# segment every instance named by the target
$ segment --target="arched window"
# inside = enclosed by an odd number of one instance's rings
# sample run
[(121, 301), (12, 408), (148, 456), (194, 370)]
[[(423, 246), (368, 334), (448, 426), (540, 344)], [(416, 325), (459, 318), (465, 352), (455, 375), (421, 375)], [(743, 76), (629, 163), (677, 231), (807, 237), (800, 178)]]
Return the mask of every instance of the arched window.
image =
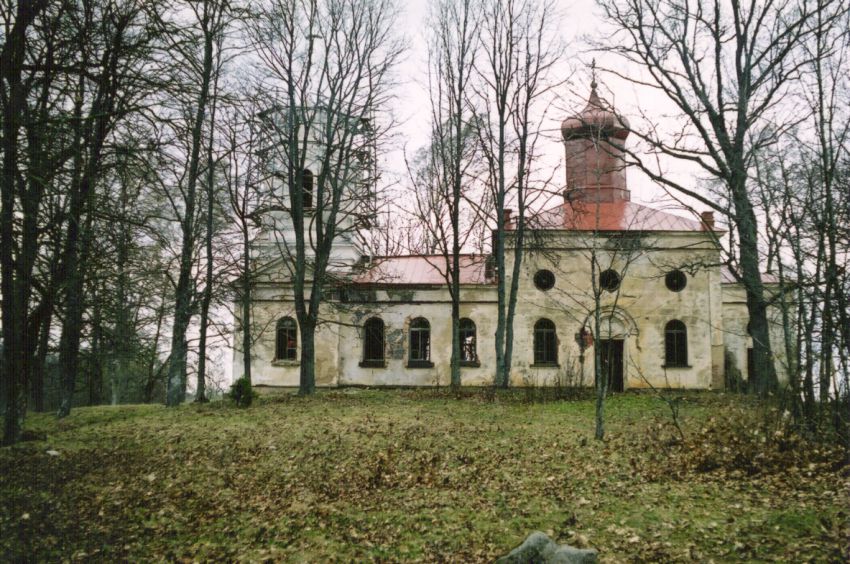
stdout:
[(284, 317), (278, 320), (276, 327), (276, 337), (275, 360), (297, 360), (297, 325), (294, 319), (290, 317)]
[(687, 366), (687, 332), (685, 324), (681, 321), (677, 320), (670, 320), (665, 327), (665, 366), (672, 367), (680, 366), (681, 367)]
[(409, 361), (408, 365), (413, 367), (432, 366), (430, 359), (430, 323), (425, 319), (420, 317), (413, 320), (410, 325), (409, 336), (410, 334)]
[(550, 319), (540, 319), (535, 323), (534, 330), (534, 364), (539, 365), (553, 365), (557, 364), (557, 337), (555, 324)]
[(477, 337), (475, 324), (471, 319), (463, 318), (459, 322), (459, 332), (461, 359), (461, 363), (470, 365), (478, 363), (477, 352)]
[(309, 170), (305, 169), (302, 173), (303, 206), (304, 209), (313, 209), (313, 194), (314, 174)]
[(362, 365), (369, 366), (383, 366), (385, 358), (384, 337), (384, 323), (380, 318), (374, 317), (366, 321), (364, 325), (363, 342), (364, 357)]

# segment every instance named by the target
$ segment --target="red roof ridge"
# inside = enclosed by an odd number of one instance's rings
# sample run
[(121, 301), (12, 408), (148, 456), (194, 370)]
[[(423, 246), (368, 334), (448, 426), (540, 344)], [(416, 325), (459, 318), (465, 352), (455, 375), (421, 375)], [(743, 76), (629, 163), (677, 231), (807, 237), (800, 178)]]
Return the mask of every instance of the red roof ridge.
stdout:
[[(362, 272), (355, 275), (352, 281), (356, 284), (417, 285), (442, 285), (446, 284), (444, 255), (431, 254), (427, 255), (402, 255), (374, 257), (371, 264), (366, 264)], [(485, 285), (493, 282), (486, 277), (486, 259), (487, 255), (475, 253), (465, 253), (459, 256), (462, 260), (460, 266), (460, 284)]]

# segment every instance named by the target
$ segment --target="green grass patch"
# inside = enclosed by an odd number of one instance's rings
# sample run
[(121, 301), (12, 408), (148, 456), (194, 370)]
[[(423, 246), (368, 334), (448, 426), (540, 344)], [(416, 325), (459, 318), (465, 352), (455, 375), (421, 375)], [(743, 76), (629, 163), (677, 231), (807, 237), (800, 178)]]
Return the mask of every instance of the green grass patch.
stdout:
[(4, 560), (93, 560), (456, 561), (493, 561), (538, 528), (558, 540), (598, 548), (602, 561), (785, 560), (837, 561), (847, 557), (848, 476), (844, 453), (797, 438), (770, 416), (770, 408), (736, 396), (707, 393), (684, 393), (680, 417), (686, 441), (681, 444), (664, 403), (650, 394), (623, 394), (606, 401), (607, 437), (604, 442), (593, 441), (593, 400), (541, 401), (521, 391), (492, 394), (467, 390), (459, 400), (443, 390), (336, 390), (301, 399), (289, 393), (263, 396), (248, 410), (222, 403), (167, 408), (156, 406), (78, 408), (64, 421), (44, 413), (29, 416), (26, 427), (47, 437), (0, 450), (0, 547)]

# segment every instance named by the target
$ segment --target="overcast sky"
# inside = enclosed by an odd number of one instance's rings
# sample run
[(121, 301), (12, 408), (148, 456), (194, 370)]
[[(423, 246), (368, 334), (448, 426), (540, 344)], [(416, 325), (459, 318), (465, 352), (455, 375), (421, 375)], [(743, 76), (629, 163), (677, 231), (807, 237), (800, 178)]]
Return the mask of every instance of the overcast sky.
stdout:
[[(549, 124), (544, 126), (552, 137), (544, 143), (545, 167), (562, 167), (556, 177), (563, 185), (563, 147), (558, 136), (560, 121), (584, 107), (589, 91), (590, 73), (589, 64), (595, 57), (600, 68), (607, 66), (623, 69), (622, 63), (614, 58), (590, 51), (587, 40), (591, 37), (610, 37), (611, 31), (604, 24), (595, 0), (561, 0), (556, 6), (561, 38), (568, 46), (560, 71), (563, 76), (571, 78), (558, 92), (562, 98), (548, 117)], [(399, 149), (386, 156), (385, 166), (403, 182), (404, 167), (402, 145), (406, 145), (408, 155), (427, 143), (429, 120), (428, 100), (426, 84), (427, 60), (426, 37), (428, 16), (432, 2), (425, 0), (410, 0), (401, 3), (401, 20), (404, 35), (410, 47), (398, 71), (402, 82), (394, 112), (400, 123), (398, 131)], [(670, 108), (659, 95), (608, 75), (599, 77), (601, 95), (635, 124), (638, 108), (660, 119)], [(677, 204), (665, 195), (664, 190), (653, 183), (637, 170), (628, 170), (628, 181), (633, 200), (687, 216), (687, 211), (676, 211)], [(665, 168), (681, 179), (691, 177), (695, 171), (675, 162), (664, 162)], [(629, 73), (640, 73), (639, 69), (630, 68)], [(632, 148), (637, 144), (631, 139)]]

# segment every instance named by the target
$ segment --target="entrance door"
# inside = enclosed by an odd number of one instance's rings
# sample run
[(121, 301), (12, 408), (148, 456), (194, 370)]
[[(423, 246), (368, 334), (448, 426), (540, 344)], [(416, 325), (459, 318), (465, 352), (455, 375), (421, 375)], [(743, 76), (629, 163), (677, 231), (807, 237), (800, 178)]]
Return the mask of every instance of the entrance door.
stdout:
[(612, 392), (624, 392), (624, 386), (623, 359), (624, 341), (621, 339), (600, 340), (601, 367), (603, 376), (608, 377), (608, 389)]

